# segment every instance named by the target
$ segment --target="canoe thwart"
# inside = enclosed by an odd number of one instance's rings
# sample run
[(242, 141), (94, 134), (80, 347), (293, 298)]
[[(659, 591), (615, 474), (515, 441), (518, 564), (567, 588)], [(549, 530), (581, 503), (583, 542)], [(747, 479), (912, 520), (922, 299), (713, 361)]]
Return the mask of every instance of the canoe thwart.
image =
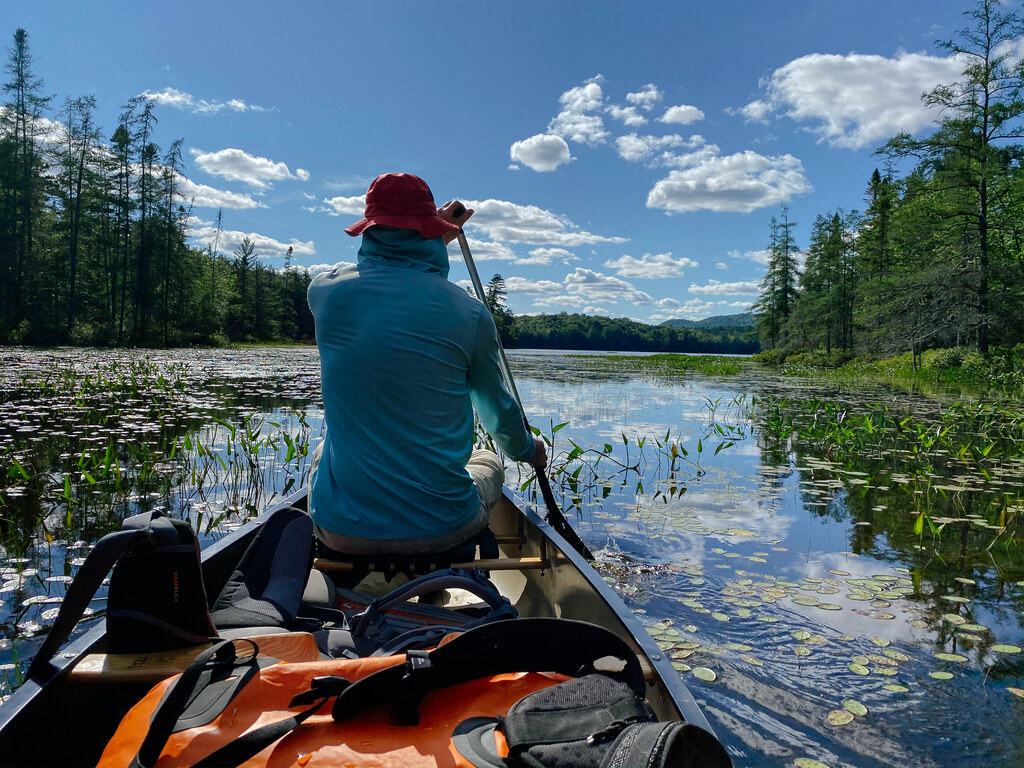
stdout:
[[(439, 563), (435, 564), (416, 561), (409, 563), (388, 559), (380, 562), (360, 561), (359, 567), (366, 567), (373, 571), (391, 572), (409, 570), (420, 572), (449, 567), (466, 569), (477, 568), (489, 571), (522, 570), (542, 570), (552, 567), (549, 559), (542, 557), (521, 557), (517, 558), (505, 558), (483, 559), (457, 563)], [(347, 572), (352, 571), (357, 567), (354, 561), (316, 557), (313, 564), (314, 569), (322, 571)]]

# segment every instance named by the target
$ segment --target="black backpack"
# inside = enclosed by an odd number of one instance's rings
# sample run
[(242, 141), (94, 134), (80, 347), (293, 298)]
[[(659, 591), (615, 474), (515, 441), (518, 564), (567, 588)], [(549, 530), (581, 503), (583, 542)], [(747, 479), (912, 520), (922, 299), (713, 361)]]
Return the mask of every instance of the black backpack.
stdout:
[(106, 628), (109, 650), (115, 653), (170, 650), (205, 642), (218, 635), (211, 618), (202, 573), (198, 539), (189, 522), (165, 517), (158, 510), (133, 516), (124, 520), (121, 530), (107, 535), (98, 541), (69, 587), (54, 624), (28, 669), (28, 678), (44, 671), (50, 660), (68, 638), (112, 567), (107, 599)]

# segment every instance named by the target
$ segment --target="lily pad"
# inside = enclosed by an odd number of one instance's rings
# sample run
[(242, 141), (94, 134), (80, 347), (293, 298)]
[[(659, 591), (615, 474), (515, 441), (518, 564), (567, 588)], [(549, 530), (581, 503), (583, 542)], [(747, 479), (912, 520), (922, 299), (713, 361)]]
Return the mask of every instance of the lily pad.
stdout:
[(965, 623), (959, 626), (960, 630), (971, 632), (988, 632), (988, 627), (979, 624), (973, 623)]
[(934, 654), (935, 658), (945, 661), (960, 663), (968, 661), (967, 657), (959, 654), (939, 652)]
[(891, 641), (885, 638), (879, 637), (870, 637), (870, 641), (875, 645), (883, 648), (891, 644)]
[(819, 761), (809, 758), (798, 758), (793, 762), (794, 768), (831, 768), (831, 767)]
[(749, 654), (741, 654), (739, 658), (744, 661), (752, 665), (757, 666), (764, 666), (764, 662)]
[(811, 636), (810, 633), (804, 630), (798, 630), (791, 633), (793, 638), (799, 641), (802, 641), (807, 639)]
[(1013, 687), (1008, 687), (1007, 689), (1010, 693), (1024, 699), (1024, 689)]
[(862, 716), (866, 715), (868, 711), (867, 707), (858, 701), (853, 699), (847, 699), (843, 701), (843, 707), (854, 715), (857, 716)]
[(699, 679), (706, 682), (714, 682), (717, 678), (717, 674), (711, 669), (704, 667), (694, 667), (692, 670), (692, 674)]
[(853, 721), (854, 717), (853, 713), (845, 709), (838, 709), (828, 712), (827, 721), (830, 725), (837, 726), (845, 725)]
[(811, 655), (811, 650), (807, 646), (803, 645), (799, 645), (794, 648), (794, 653), (798, 656), (805, 657)]
[(882, 688), (889, 691), (899, 693), (904, 693), (909, 691), (909, 688), (905, 686), (893, 683), (888, 683), (884, 685), (883, 684)]
[(998, 653), (1011, 654), (1020, 653), (1022, 649), (1019, 646), (1006, 644), (998, 644), (991, 646), (990, 650)]
[(854, 663), (850, 663), (848, 666), (850, 670), (856, 674), (860, 675), (865, 676), (870, 674), (870, 670), (866, 666)]
[(962, 625), (968, 623), (966, 618), (956, 614), (948, 613), (943, 615), (943, 619), (948, 622), (955, 625)]
[(891, 649), (883, 649), (883, 654), (888, 657), (897, 661), (905, 662), (910, 660), (910, 657), (903, 653), (899, 651)]
[(953, 676), (951, 673), (943, 671), (935, 671), (928, 673), (932, 678), (940, 680), (947, 680), (952, 678)]

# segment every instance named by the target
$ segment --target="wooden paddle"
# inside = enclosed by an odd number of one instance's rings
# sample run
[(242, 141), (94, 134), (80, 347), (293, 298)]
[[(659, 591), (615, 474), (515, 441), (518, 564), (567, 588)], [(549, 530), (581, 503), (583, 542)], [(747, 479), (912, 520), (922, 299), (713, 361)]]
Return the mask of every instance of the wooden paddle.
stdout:
[[(547, 521), (580, 555), (589, 560), (594, 560), (593, 555), (579, 536), (569, 524), (554, 498), (546, 472), (537, 468), (536, 476), (547, 510)], [(476, 293), (480, 301), (486, 304), (485, 293), (472, 257), (464, 231), (460, 228), (457, 234), (457, 238)], [(503, 348), (499, 342), (499, 360), (506, 385), (519, 406), (523, 419), (528, 431), (530, 427)], [(457, 218), (465, 212), (465, 207), (456, 201), (456, 208), (452, 210), (453, 218)]]

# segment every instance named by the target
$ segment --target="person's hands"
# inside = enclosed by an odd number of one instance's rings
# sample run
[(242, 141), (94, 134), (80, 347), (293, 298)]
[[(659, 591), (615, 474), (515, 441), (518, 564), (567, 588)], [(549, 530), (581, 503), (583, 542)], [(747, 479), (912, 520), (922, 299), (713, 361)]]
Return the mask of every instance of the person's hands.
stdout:
[(535, 449), (535, 453), (529, 464), (539, 471), (545, 471), (547, 466), (548, 461), (545, 442), (541, 438), (534, 436)]
[[(437, 212), (439, 217), (444, 220), (457, 225), (461, 228), (474, 213), (474, 209), (466, 209), (462, 203), (456, 200), (445, 203)], [(449, 243), (456, 238), (458, 233), (455, 229), (443, 235), (445, 244)]]

